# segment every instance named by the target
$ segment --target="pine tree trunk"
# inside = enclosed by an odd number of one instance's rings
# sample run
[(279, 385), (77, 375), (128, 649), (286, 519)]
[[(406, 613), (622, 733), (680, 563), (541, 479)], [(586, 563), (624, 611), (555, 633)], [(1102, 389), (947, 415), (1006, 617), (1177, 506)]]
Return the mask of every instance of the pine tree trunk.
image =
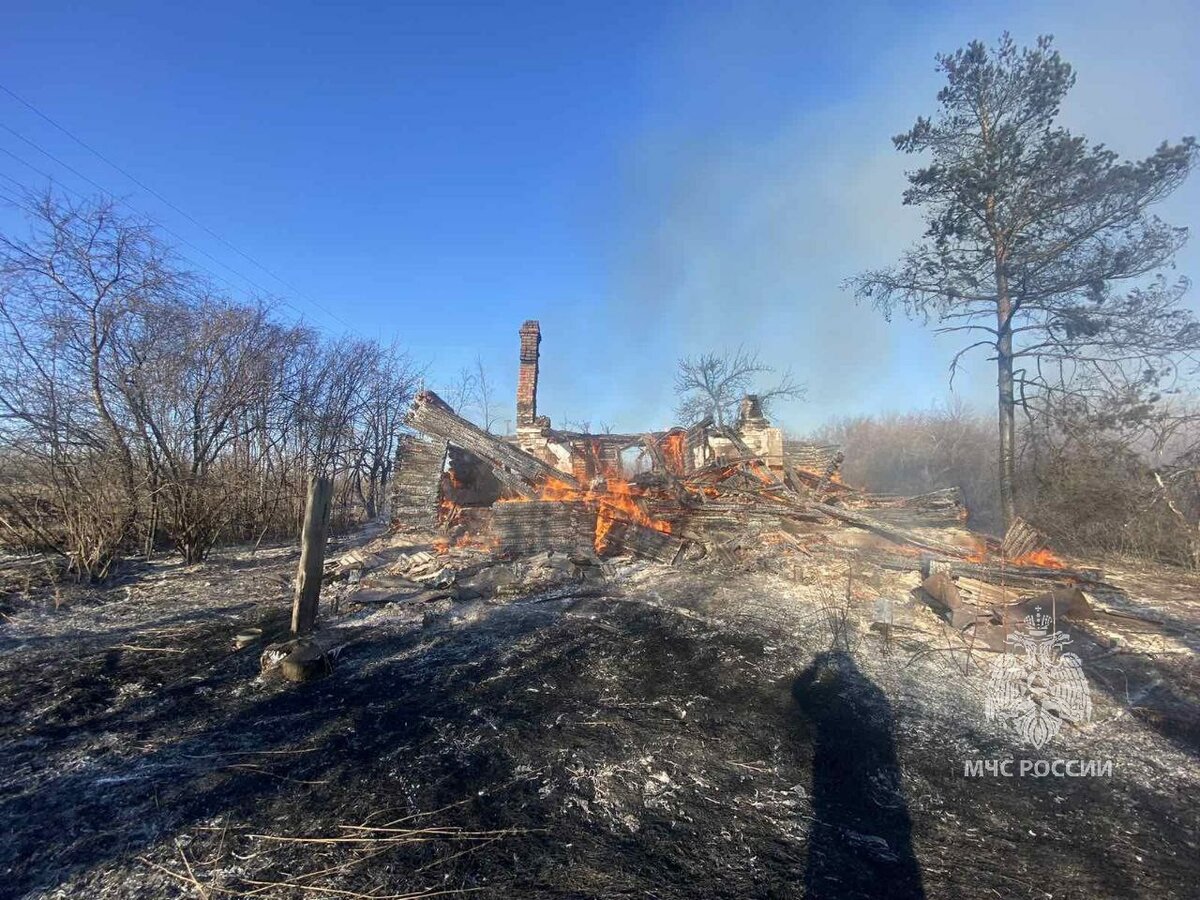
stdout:
[(1004, 531), (1008, 529), (1014, 521), (1015, 444), (1015, 405), (1012, 346), (1011, 303), (1005, 278), (1001, 276), (997, 278), (999, 290), (997, 309), (998, 337), (997, 341), (999, 446), (998, 475), (1000, 501)]

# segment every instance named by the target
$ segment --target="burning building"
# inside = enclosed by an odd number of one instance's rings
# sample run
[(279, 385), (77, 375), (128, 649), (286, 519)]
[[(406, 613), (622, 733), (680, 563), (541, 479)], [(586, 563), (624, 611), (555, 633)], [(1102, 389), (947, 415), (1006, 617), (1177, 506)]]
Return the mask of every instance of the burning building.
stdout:
[[(960, 524), (965, 515), (957, 489), (917, 498), (873, 498), (842, 485), (838, 478), (839, 448), (788, 441), (766, 417), (758, 397), (743, 398), (736, 427), (716, 425), (711, 418), (690, 425), (637, 434), (593, 434), (556, 429), (537, 407), (541, 334), (539, 322), (530, 319), (520, 327), (520, 363), (516, 400), (516, 435), (503, 437), (490, 434), (457, 415), (430, 390), (415, 399), (406, 421), (415, 432), (401, 447), (393, 488), (393, 513), (402, 524), (438, 528), (450, 544), (473, 544), (508, 553), (580, 549), (602, 554), (626, 552), (673, 563), (689, 544), (711, 552), (731, 533), (765, 529), (795, 534), (802, 524), (838, 520), (896, 537), (901, 527), (887, 523), (888, 517), (917, 525)], [(963, 548), (905, 531), (903, 540), (928, 551), (964, 555)], [(878, 506), (881, 518), (872, 520), (857, 510)]]

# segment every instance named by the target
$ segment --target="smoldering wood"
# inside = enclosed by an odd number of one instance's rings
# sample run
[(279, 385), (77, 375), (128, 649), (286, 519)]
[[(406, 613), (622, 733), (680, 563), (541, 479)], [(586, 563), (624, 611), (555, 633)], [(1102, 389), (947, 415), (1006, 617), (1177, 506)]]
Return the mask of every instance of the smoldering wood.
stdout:
[(682, 506), (688, 506), (693, 505), (693, 499), (676, 476), (669, 468), (658, 437), (652, 434), (646, 434), (641, 437), (641, 444), (651, 460), (655, 474), (660, 476), (666, 488), (670, 492), (676, 503)]
[(888, 524), (903, 527), (953, 527), (961, 525), (966, 521), (967, 513), (961, 489), (952, 487), (912, 497), (886, 495), (864, 494), (858, 499), (847, 500), (847, 504), (869, 506), (874, 517)]
[(799, 474), (791, 464), (785, 459), (783, 465), (784, 476), (784, 481), (792, 490), (798, 494), (803, 495), (807, 494), (809, 490), (809, 486), (800, 478)]
[(739, 461), (745, 464), (755, 464), (764, 477), (759, 480), (773, 487), (787, 488), (786, 486), (764, 462), (759, 454), (755, 453), (731, 426), (722, 426), (715, 431), (728, 440), (734, 447), (739, 455)]
[[(1063, 582), (1074, 582), (1094, 588), (1111, 587), (1104, 579), (1104, 573), (1098, 569), (1042, 566), (1017, 566), (1006, 564), (982, 564), (955, 558), (933, 560), (939, 571), (1017, 590), (1044, 590), (1048, 580)], [(910, 571), (917, 566), (912, 558), (901, 554), (876, 551), (871, 554), (872, 563), (888, 570)], [(920, 564), (924, 572), (926, 562), (922, 561)]]
[(426, 390), (418, 394), (404, 420), (410, 427), (468, 450), (491, 465), (496, 476), (506, 487), (520, 496), (532, 499), (538, 496), (537, 486), (553, 480), (578, 488), (578, 483), (573, 476), (555, 468), (512, 444), (486, 432), (456, 414), (434, 392)]
[[(872, 532), (894, 542), (961, 562), (978, 552), (919, 533), (918, 528), (959, 526), (966, 515), (960, 492), (955, 487), (914, 497), (868, 495), (833, 480), (843, 458), (839, 448), (828, 445), (791, 445), (792, 457), (806, 463), (823, 462), (821, 473), (793, 467), (785, 456), (784, 479), (753, 451), (734, 429), (702, 422), (685, 431), (685, 444), (694, 449), (711, 434), (721, 435), (735, 450), (739, 457), (708, 464), (678, 479), (667, 465), (659, 434), (647, 434), (629, 442), (629, 436), (581, 436), (573, 446), (573, 460), (581, 447), (594, 449), (602, 439), (605, 451), (640, 444), (652, 463), (650, 471), (633, 480), (646, 495), (637, 500), (642, 508), (680, 534), (695, 536), (743, 529), (764, 534), (784, 519), (800, 521), (835, 521)], [(481, 459), (510, 494), (536, 502), (549, 482), (580, 490), (580, 480), (505, 441), (485, 432), (456, 414), (430, 390), (415, 398), (406, 420), (411, 426), (446, 442), (454, 450)], [(565, 506), (559, 501), (532, 507), (519, 503), (492, 516), (489, 529), (500, 548), (512, 553), (577, 544), (582, 526), (569, 514), (558, 520), (552, 514)], [(672, 541), (669, 550), (651, 546), (665, 542), (627, 528), (607, 542), (611, 552), (626, 550), (655, 558), (676, 556), (679, 548)], [(612, 515), (622, 527), (635, 524), (617, 509)], [(588, 489), (602, 494), (607, 488), (593, 479)], [(470, 535), (453, 523), (452, 533)], [(836, 498), (836, 503), (820, 502), (827, 495)], [(534, 521), (539, 512), (545, 520), (540, 525)]]
[(595, 539), (597, 504), (585, 501), (522, 501), (497, 503), (492, 509), (491, 532), (499, 551), (520, 556), (545, 550), (555, 550), (565, 552), (590, 551), (593, 547)]
[(1007, 532), (1001, 547), (1001, 554), (1009, 559), (1017, 559), (1044, 548), (1048, 542), (1045, 536), (1022, 518), (1018, 516), (1014, 519)]
[(821, 494), (828, 496), (854, 496), (860, 493), (853, 488), (840, 482), (831, 480), (826, 482), (823, 476), (788, 464), (785, 459), (788, 473), (804, 488), (814, 493), (820, 489)]
[(1043, 579), (1040, 585), (1044, 587), (1044, 579), (1075, 582), (1095, 586), (1106, 586), (1102, 571), (1094, 569), (1022, 565), (1020, 566), (997, 564), (990, 565), (971, 562), (957, 563), (953, 564), (955, 573), (994, 583), (1016, 585), (1015, 579)]
[(825, 471), (837, 454), (841, 452), (841, 448), (837, 445), (819, 444), (809, 442), (785, 439), (784, 444), (784, 453), (785, 463), (790, 466), (814, 474), (819, 478), (821, 473)]
[[(686, 429), (684, 441), (684, 468), (685, 474), (689, 474), (697, 468), (706, 464), (708, 453), (708, 430), (714, 424), (712, 415), (707, 415), (700, 421)], [(701, 451), (699, 455), (702, 463), (696, 464), (697, 451)]]
[(623, 521), (614, 521), (605, 537), (606, 548), (611, 552), (627, 551), (636, 555), (670, 565), (676, 563), (686, 542), (673, 535), (654, 530), (633, 522)]
[(333, 485), (332, 479), (326, 476), (314, 476), (310, 482), (301, 540), (301, 553), (298, 568), (291, 623), (291, 632), (294, 637), (310, 633), (316, 622), (319, 598), (324, 569), (324, 556)]
[(819, 496), (825, 493), (840, 471), (841, 466), (844, 460), (844, 454), (839, 449), (827, 464), (816, 489)]

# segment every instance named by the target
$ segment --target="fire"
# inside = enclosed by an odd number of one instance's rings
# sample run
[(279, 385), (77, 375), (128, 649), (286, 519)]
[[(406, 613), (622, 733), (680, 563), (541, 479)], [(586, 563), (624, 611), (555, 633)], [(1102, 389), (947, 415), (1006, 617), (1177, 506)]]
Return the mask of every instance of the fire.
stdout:
[(1029, 553), (1012, 561), (1017, 565), (1039, 566), (1049, 568), (1066, 568), (1066, 564), (1047, 549), (1041, 549)]
[(1010, 560), (1001, 561), (991, 555), (987, 545), (981, 538), (974, 538), (975, 551), (966, 559), (970, 562), (980, 564), (1000, 563), (1015, 566), (1033, 566), (1058, 569), (1068, 568), (1066, 564), (1048, 549), (1040, 549)]
[(685, 472), (686, 433), (682, 430), (669, 433), (662, 442), (662, 449), (667, 467), (673, 474), (682, 476)]
[(754, 460), (749, 465), (750, 471), (762, 482), (767, 485), (774, 485), (775, 479), (762, 461), (758, 460)]
[[(598, 504), (594, 540), (594, 545), (597, 553), (602, 553), (607, 545), (607, 537), (616, 521), (628, 521), (664, 533), (671, 533), (671, 522), (650, 517), (638, 502), (639, 497), (646, 496), (643, 491), (621, 479), (608, 479), (602, 488), (579, 488), (555, 478), (550, 478), (541, 485), (537, 499), (545, 501), (572, 502), (592, 502)], [(524, 502), (531, 498), (517, 497), (503, 499), (498, 502)]]

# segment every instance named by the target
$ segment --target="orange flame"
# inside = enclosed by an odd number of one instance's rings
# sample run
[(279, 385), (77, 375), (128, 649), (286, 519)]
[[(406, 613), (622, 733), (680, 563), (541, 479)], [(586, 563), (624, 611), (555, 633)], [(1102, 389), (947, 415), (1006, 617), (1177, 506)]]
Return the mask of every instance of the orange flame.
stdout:
[(1066, 564), (1057, 557), (1048, 549), (1042, 549), (1033, 551), (1013, 560), (1014, 564), (1019, 565), (1036, 566), (1059, 569), (1066, 568)]
[[(580, 502), (593, 502), (597, 504), (597, 513), (594, 537), (594, 545), (597, 553), (602, 553), (606, 549), (608, 535), (616, 521), (627, 521), (665, 533), (671, 533), (671, 522), (650, 517), (637, 501), (645, 493), (623, 480), (608, 480), (603, 489), (588, 489), (575, 487), (559, 479), (549, 478), (540, 488), (537, 499), (545, 501)], [(528, 502), (529, 497), (502, 498), (499, 502)]]
[(676, 431), (666, 435), (662, 442), (662, 449), (667, 467), (672, 474), (681, 476), (685, 474), (686, 433), (682, 431)]

